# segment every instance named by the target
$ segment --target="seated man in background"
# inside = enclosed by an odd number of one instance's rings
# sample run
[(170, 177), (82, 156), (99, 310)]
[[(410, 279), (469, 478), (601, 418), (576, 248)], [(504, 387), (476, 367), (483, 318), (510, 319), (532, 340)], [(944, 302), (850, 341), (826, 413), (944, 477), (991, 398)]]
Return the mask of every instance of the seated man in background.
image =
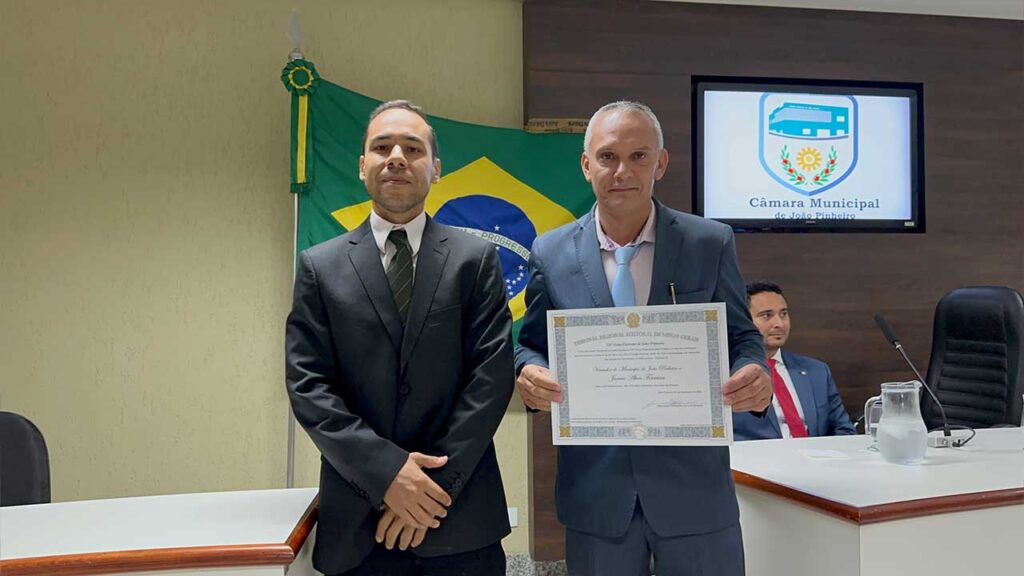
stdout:
[(764, 346), (771, 371), (773, 393), (772, 408), (763, 419), (746, 412), (733, 412), (735, 440), (750, 440), (855, 434), (855, 430), (841, 400), (829, 368), (824, 362), (781, 350), (790, 334), (790, 320), (787, 302), (780, 287), (772, 282), (758, 281), (746, 284), (748, 306), (754, 322), (764, 337)]

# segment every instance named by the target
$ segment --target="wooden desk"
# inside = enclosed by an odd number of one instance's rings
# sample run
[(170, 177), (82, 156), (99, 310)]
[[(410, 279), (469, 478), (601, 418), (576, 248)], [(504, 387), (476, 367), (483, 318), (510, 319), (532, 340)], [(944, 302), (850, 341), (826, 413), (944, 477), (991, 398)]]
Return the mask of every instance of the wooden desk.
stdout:
[[(1007, 574), (1021, 572), (1024, 537), (1024, 432), (1020, 428), (983, 430), (963, 449), (928, 449), (923, 466), (902, 466), (885, 463), (877, 452), (869, 451), (870, 437), (858, 436), (741, 442), (730, 448), (740, 507), (748, 576), (828, 574), (832, 576), (873, 575)], [(836, 451), (840, 459), (826, 459), (816, 451)]]
[(318, 489), (292, 489), (172, 495), (73, 502), (0, 508), (0, 575), (11, 576), (46, 574), (76, 575), (85, 574), (264, 576), (305, 576), (316, 574), (311, 566), (312, 533), (316, 519)]

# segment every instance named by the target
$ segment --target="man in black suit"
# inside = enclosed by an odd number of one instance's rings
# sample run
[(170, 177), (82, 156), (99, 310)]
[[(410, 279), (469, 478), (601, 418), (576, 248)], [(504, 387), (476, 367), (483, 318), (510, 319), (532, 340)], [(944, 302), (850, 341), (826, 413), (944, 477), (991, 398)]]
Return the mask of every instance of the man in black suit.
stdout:
[(439, 576), (448, 574), (505, 575), (505, 559), (500, 540), (510, 532), (505, 498), (492, 439), (510, 399), (513, 387), (511, 320), (499, 260), (490, 243), (433, 221), (424, 212), (425, 197), (441, 173), (436, 137), (421, 110), (405, 100), (384, 103), (371, 114), (359, 167), (374, 208), (370, 218), (355, 230), (302, 252), (286, 332), (287, 386), (294, 413), (321, 453), (320, 500), (314, 566), (325, 574)]

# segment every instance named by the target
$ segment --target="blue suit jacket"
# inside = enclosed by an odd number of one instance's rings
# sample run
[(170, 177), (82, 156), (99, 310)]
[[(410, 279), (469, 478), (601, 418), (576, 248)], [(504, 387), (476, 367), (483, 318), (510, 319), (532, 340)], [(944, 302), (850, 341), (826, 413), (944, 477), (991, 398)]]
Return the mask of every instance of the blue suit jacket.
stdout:
[[(556, 487), (556, 505), (560, 522), (574, 530), (611, 537), (626, 533), (638, 497), (647, 520), (657, 533), (664, 536), (705, 533), (729, 527), (739, 520), (727, 447), (634, 447), (568, 446), (559, 448)], [(679, 212), (656, 203), (656, 240), (649, 306), (671, 304), (669, 282), (675, 282), (678, 303), (722, 302), (726, 304), (730, 361), (733, 371), (751, 362), (765, 366), (762, 338), (750, 318), (730, 227)], [(516, 357), (517, 372), (529, 363), (547, 367), (546, 311), (614, 306), (601, 259), (593, 211), (579, 219), (543, 235), (534, 242), (530, 259), (530, 277), (526, 292), (527, 312), (521, 329)]]
[[(810, 436), (855, 435), (855, 429), (845, 409), (828, 366), (824, 362), (805, 356), (789, 353), (784, 350), (782, 354), (784, 363), (796, 390), (804, 415), (805, 422)], [(782, 437), (780, 425), (774, 409), (769, 409), (767, 415), (762, 419), (748, 413), (733, 413), (735, 440), (777, 439)]]

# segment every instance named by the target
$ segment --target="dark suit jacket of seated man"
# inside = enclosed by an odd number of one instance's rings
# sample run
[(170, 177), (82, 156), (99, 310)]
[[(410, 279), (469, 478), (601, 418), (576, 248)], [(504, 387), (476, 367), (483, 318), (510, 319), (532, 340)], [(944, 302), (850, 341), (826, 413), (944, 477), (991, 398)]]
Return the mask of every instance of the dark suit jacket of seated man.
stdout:
[[(745, 413), (734, 413), (734, 436), (736, 440), (754, 440), (814, 436), (855, 435), (855, 429), (846, 411), (829, 367), (823, 361), (785, 351), (782, 347), (788, 339), (791, 327), (790, 312), (781, 288), (772, 282), (757, 281), (747, 284), (747, 297), (751, 315), (765, 339), (766, 356), (776, 365), (773, 377), (776, 386), (783, 386), (785, 390), (775, 390), (773, 405), (766, 418), (757, 418)], [(783, 408), (784, 395), (796, 397), (792, 405), (806, 432), (794, 431), (787, 421), (786, 412)]]
[[(425, 197), (441, 171), (435, 138), (421, 111), (404, 101), (383, 104), (372, 114), (359, 170), (374, 204), (372, 216), (357, 229), (302, 252), (294, 288), (294, 302), (286, 327), (286, 383), (295, 415), (321, 453), (319, 512), (313, 566), (326, 574), (399, 576), (454, 574), (505, 575), (505, 558), (499, 541), (510, 532), (505, 496), (492, 439), (508, 405), (513, 389), (511, 318), (498, 257), (491, 243), (435, 222), (423, 213)], [(414, 517), (429, 512), (418, 529), (408, 522), (397, 535), (412, 535), (408, 545), (375, 542), (384, 521), (398, 527), (398, 518), (387, 519), (400, 509)]]

